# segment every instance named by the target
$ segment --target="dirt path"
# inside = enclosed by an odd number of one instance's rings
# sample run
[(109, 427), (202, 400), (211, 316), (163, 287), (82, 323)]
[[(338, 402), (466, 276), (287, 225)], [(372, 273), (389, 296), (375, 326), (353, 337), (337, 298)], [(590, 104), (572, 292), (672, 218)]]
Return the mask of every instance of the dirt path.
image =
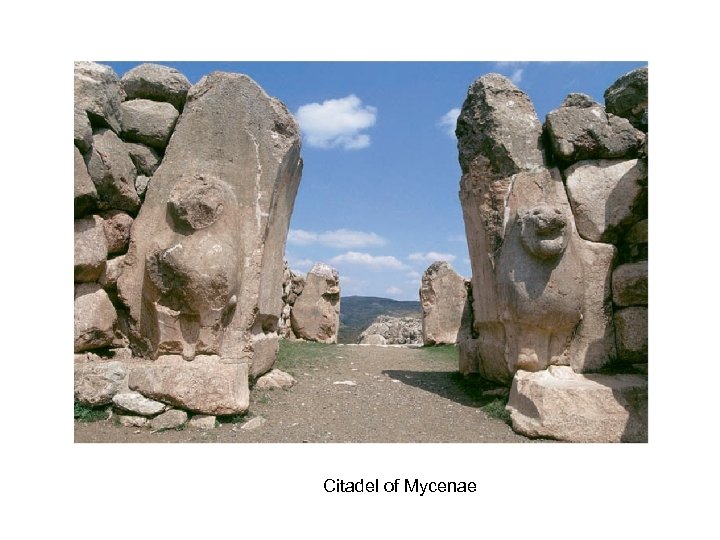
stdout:
[[(276, 367), (295, 375), (298, 383), (289, 390), (251, 390), (250, 413), (241, 418), (225, 419), (216, 429), (204, 430), (188, 427), (184, 429), (153, 433), (149, 429), (118, 426), (112, 419), (89, 423), (75, 421), (75, 442), (271, 442), (297, 443), (338, 442), (533, 442), (513, 432), (505, 421), (485, 412), (501, 415), (506, 398), (491, 394), (498, 391), (482, 381), (465, 379), (457, 373), (457, 351), (452, 347), (414, 349), (394, 347), (348, 346), (293, 342), (283, 342)], [(250, 430), (241, 428), (249, 421), (260, 426)]]

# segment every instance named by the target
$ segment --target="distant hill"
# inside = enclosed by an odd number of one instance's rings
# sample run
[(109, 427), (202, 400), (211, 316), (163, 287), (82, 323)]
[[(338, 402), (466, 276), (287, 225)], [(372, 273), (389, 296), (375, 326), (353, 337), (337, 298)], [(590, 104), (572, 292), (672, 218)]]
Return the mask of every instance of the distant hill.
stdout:
[(374, 320), (379, 315), (387, 315), (397, 317), (421, 317), (420, 301), (398, 301), (385, 298), (357, 296), (341, 297), (340, 308), (340, 326), (338, 334), (338, 343), (356, 343), (360, 335)]

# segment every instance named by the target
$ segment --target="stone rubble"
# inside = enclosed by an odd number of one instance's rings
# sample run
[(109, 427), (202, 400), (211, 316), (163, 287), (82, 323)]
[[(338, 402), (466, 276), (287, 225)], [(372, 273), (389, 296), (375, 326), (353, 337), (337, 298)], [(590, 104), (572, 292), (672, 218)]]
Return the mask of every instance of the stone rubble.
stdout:
[(423, 345), (422, 328), (422, 322), (420, 318), (412, 317), (393, 317), (385, 315), (379, 315), (367, 329), (362, 332), (358, 340), (358, 344), (381, 345)]

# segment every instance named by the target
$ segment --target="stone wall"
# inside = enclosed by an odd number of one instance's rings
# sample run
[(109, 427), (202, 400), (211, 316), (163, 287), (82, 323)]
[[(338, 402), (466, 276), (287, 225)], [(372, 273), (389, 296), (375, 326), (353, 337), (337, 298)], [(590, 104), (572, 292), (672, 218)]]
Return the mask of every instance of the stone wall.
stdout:
[(139, 65), (119, 79), (109, 67), (89, 62), (75, 63), (75, 400), (93, 406), (114, 402), (117, 394), (132, 393), (133, 399), (120, 399), (125, 404), (146, 399), (199, 414), (214, 415), (234, 414), (248, 409), (248, 379), (271, 370), (277, 350), (285, 240), (302, 169), (299, 128), (283, 104), (268, 95), (246, 75), (214, 72), (193, 85), (177, 70), (152, 64)]
[[(460, 371), (480, 373), (483, 377), (513, 385), (509, 404), (515, 428), (524, 433), (573, 440), (597, 440), (587, 435), (603, 417), (588, 420), (605, 406), (598, 400), (587, 399), (574, 418), (565, 399), (574, 392), (600, 395), (582, 374), (601, 371), (647, 372), (647, 197), (648, 183), (647, 143), (647, 68), (624, 75), (605, 92), (606, 107), (581, 94), (572, 94), (540, 124), (529, 98), (506, 78), (496, 74), (485, 75), (471, 85), (456, 128), (462, 176), (460, 193), (472, 267), (472, 335), (460, 342)], [(647, 437), (647, 379), (633, 374), (634, 379), (617, 387), (631, 387), (633, 398), (619, 407), (636, 427), (623, 431), (620, 421), (601, 440), (640, 440)], [(559, 426), (584, 424), (585, 434), (564, 431)], [(616, 379), (599, 380), (599, 385), (613, 389)], [(552, 422), (553, 414), (566, 415), (567, 422)], [(523, 392), (535, 384), (546, 391)], [(567, 389), (566, 395), (552, 394), (560, 386)], [(611, 399), (624, 393), (619, 390), (607, 393)], [(556, 369), (552, 366), (569, 366), (566, 370)]]

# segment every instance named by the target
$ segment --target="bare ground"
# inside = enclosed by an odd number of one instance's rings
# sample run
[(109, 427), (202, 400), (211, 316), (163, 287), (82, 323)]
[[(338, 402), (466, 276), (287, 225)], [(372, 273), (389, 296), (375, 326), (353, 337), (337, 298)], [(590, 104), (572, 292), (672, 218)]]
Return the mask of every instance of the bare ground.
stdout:
[[(251, 390), (250, 413), (242, 417), (223, 418), (215, 429), (204, 430), (190, 427), (154, 433), (150, 429), (119, 426), (112, 418), (94, 422), (75, 422), (75, 442), (184, 442), (279, 443), (362, 442), (386, 443), (401, 442), (534, 442), (513, 432), (502, 415), (506, 397), (492, 395), (498, 388), (484, 380), (463, 378), (457, 371), (457, 350), (453, 347), (413, 348), (329, 345), (299, 342), (283, 342), (276, 367), (294, 375), (298, 383), (289, 390)], [(253, 429), (241, 429), (249, 421), (260, 425)]]

